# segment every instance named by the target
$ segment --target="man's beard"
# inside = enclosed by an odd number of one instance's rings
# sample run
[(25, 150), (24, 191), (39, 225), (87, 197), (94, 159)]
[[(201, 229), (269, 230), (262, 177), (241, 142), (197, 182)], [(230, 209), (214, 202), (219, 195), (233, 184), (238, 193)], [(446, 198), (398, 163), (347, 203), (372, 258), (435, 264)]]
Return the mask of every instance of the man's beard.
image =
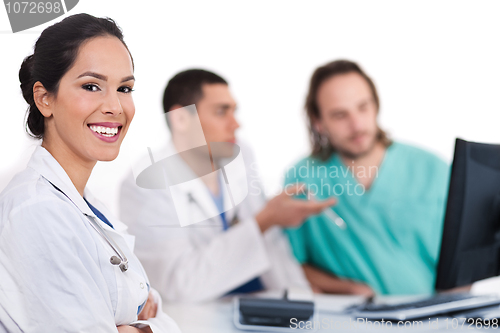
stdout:
[[(376, 134), (372, 136), (372, 139), (368, 147), (368, 148), (363, 151), (359, 152), (354, 152), (348, 149), (343, 149), (343, 147), (334, 147), (338, 152), (340, 155), (347, 159), (352, 160), (356, 160), (365, 156), (372, 152), (375, 147), (377, 142), (378, 142), (378, 131)], [(357, 136), (361, 134), (357, 133), (348, 139), (350, 140), (354, 139)], [(360, 133), (365, 135), (366, 131), (365, 133)]]

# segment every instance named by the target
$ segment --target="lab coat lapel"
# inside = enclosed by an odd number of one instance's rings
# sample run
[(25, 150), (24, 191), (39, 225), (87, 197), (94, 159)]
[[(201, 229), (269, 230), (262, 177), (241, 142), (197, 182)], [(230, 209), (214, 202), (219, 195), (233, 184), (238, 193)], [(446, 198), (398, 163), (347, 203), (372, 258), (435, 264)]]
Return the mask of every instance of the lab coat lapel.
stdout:
[[(213, 200), (210, 195), (209, 191), (202, 179), (198, 177), (184, 161), (180, 156), (170, 168), (166, 170), (166, 177), (182, 172), (189, 175), (183, 179), (190, 179), (192, 180), (169, 188), (174, 202), (181, 226), (185, 226), (200, 222), (212, 220), (220, 226), (222, 222), (217, 208)], [(169, 156), (178, 154), (172, 141), (170, 141), (162, 155)]]
[(71, 180), (63, 168), (45, 148), (38, 146), (32, 156), (28, 164), (28, 166), (39, 173), (52, 184), (62, 191), (65, 196), (84, 214), (95, 217), (95, 214), (91, 210), (73, 184)]
[[(240, 173), (234, 173), (239, 170), (230, 167), (230, 171), (225, 169), (226, 174), (231, 185), (227, 184), (225, 178), (223, 177), (222, 170), (219, 170), (220, 176), (222, 180), (221, 184), (224, 195), (224, 208), (226, 212), (226, 218), (230, 226), (232, 221), (232, 220), (238, 217), (238, 208), (237, 210), (238, 201), (235, 202), (235, 197), (232, 198), (233, 193), (229, 192), (229, 188), (236, 188), (240, 187), (248, 189), (249, 185), (244, 183), (248, 182), (246, 172)], [(222, 166), (226, 166), (230, 160), (224, 159), (220, 162)], [(228, 172), (232, 172), (229, 174), (228, 176)]]
[(190, 214), (195, 219), (190, 219), (190, 224), (200, 222), (211, 220), (217, 221), (218, 225), (221, 225), (221, 220), (219, 214), (220, 214), (213, 200), (210, 195), (209, 190), (200, 178), (197, 178), (190, 182), (185, 184), (186, 186), (182, 188), (183, 192), (184, 192), (183, 196), (187, 198), (192, 197), (191, 201), (190, 201), (186, 207), (187, 209), (191, 210), (195, 209), (199, 211), (200, 215), (196, 216), (197, 215)]
[(223, 195), (225, 215), (228, 225), (230, 225), (235, 215), (235, 207), (233, 206), (233, 202), (227, 189), (228, 185), (226, 183), (221, 173), (221, 175), (222, 179), (220, 183), (221, 185), (221, 189), (219, 190), (223, 191)]

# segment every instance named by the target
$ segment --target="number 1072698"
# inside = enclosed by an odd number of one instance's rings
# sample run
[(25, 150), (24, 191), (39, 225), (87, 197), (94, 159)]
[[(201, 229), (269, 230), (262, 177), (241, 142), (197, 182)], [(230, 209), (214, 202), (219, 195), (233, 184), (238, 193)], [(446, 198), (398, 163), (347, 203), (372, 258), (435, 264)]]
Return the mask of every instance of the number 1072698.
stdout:
[(49, 2), (5, 2), (5, 6), (8, 14), (14, 13), (17, 14), (21, 13), (24, 14), (29, 14), (50, 13), (60, 13), (63, 9), (60, 2), (53, 2), (55, 3)]

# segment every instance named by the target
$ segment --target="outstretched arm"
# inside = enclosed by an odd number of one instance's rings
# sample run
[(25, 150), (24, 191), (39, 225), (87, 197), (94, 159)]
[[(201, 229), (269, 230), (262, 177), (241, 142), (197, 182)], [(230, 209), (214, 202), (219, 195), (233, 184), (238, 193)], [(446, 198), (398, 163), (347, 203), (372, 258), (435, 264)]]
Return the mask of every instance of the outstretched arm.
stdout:
[(350, 280), (339, 278), (330, 273), (325, 272), (308, 264), (304, 264), (303, 267), (305, 274), (314, 292), (319, 293), (344, 294), (348, 294), (370, 296), (374, 296), (374, 291), (367, 285)]

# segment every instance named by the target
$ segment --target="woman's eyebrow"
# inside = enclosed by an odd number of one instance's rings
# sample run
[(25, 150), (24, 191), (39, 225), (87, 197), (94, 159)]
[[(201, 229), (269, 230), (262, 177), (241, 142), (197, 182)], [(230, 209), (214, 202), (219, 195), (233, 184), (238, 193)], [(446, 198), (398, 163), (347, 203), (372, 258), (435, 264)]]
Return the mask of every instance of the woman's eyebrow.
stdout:
[(131, 76), (126, 76), (128, 77), (123, 78), (121, 82), (125, 82), (127, 81), (134, 80), (135, 82), (135, 78), (132, 74)]
[[(87, 76), (93, 77), (100, 80), (105, 81), (109, 80), (108, 79), (108, 77), (104, 75), (98, 73), (87, 71), (89, 72), (85, 72), (78, 76), (78, 78), (84, 77)], [(135, 77), (132, 75), (125, 77), (120, 81), (123, 82), (129, 81), (131, 80), (135, 80)]]
[(86, 76), (90, 76), (96, 78), (100, 80), (107, 81), (108, 77), (104, 75), (93, 72), (87, 71), (89, 72), (85, 72), (79, 75), (78, 78), (84, 77)]

